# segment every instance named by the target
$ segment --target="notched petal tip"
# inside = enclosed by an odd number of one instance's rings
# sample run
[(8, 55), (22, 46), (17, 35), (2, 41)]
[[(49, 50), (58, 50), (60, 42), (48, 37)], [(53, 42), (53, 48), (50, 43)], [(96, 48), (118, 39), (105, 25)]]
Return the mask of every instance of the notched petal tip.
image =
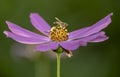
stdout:
[(16, 24), (11, 22), (7, 20), (4, 22), (9, 26), (16, 25)]
[(112, 12), (108, 15), (113, 16), (113, 12)]
[(9, 21), (5, 21), (6, 25), (7, 24), (11, 23)]
[(9, 28), (15, 26), (13, 25), (17, 25), (9, 21), (5, 21), (5, 22), (8, 26)]
[(15, 26), (18, 26), (16, 24), (9, 21), (5, 21), (8, 26), (9, 29), (13, 28), (13, 30)]
[(37, 13), (30, 13), (30, 17), (36, 15), (40, 15)]
[(4, 31), (3, 33), (8, 37), (9, 37), (8, 31)]

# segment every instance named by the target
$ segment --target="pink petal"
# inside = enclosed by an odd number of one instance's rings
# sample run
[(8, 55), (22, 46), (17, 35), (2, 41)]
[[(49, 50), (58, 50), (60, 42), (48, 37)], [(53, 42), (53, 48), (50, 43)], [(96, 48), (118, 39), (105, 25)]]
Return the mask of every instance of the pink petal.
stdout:
[(6, 36), (11, 38), (18, 42), (25, 44), (39, 44), (49, 42), (47, 40), (43, 40), (35, 38), (29, 37), (25, 37), (17, 35), (11, 32), (5, 31), (4, 32), (4, 33)]
[(98, 32), (107, 27), (111, 22), (111, 16), (114, 14), (112, 13), (111, 13), (105, 17), (95, 24), (89, 27), (84, 28), (71, 32), (70, 33), (69, 38), (71, 39), (82, 38), (90, 35)]
[(18, 26), (15, 24), (8, 21), (6, 21), (7, 24), (9, 28), (14, 34), (25, 37), (30, 38), (37, 38), (41, 39), (48, 40), (48, 37), (43, 36), (32, 32), (23, 28)]
[(46, 35), (48, 35), (48, 33), (50, 30), (50, 26), (48, 24), (39, 14), (35, 13), (31, 13), (30, 15), (30, 19), (33, 26), (41, 32)]
[(94, 39), (93, 39), (90, 41), (88, 42), (101, 42), (107, 40), (108, 38), (110, 38), (105, 35), (99, 35), (99, 36)]
[(50, 42), (48, 43), (41, 44), (37, 46), (36, 45), (36, 50), (39, 51), (43, 52), (52, 50), (56, 50), (58, 47), (58, 43), (54, 42)]
[(69, 50), (77, 50), (75, 49), (79, 48), (79, 46), (86, 46), (86, 43), (83, 41), (75, 40), (71, 40), (73, 41), (65, 41), (60, 43), (60, 44), (64, 49)]
[(100, 33), (96, 33), (92, 35), (88, 36), (84, 38), (74, 40), (70, 40), (66, 41), (60, 43), (61, 46), (67, 50), (77, 50), (75, 49), (79, 48), (79, 46), (87, 46), (87, 43), (90, 42), (101, 42), (107, 40), (108, 38), (105, 34), (105, 32), (98, 32)]
[(108, 38), (105, 34), (105, 32), (101, 31), (103, 32), (96, 33), (94, 34), (81, 39), (79, 39), (80, 41), (89, 42), (101, 42), (108, 39)]

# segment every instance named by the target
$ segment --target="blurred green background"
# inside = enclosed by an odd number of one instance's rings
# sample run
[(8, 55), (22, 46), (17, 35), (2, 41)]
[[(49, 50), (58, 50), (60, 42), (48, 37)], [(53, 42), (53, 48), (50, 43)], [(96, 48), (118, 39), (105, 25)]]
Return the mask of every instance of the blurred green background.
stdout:
[(57, 17), (63, 21), (68, 23), (69, 25), (68, 29), (70, 31), (83, 27), (89, 26), (93, 24), (110, 13), (113, 12), (114, 14), (112, 18), (112, 23), (105, 29), (106, 33), (110, 38), (107, 41), (99, 43), (93, 43), (87, 45), (89, 46), (85, 47), (81, 47), (77, 50), (73, 52), (74, 57), (70, 58), (64, 57), (61, 61), (61, 77), (120, 77), (120, 48), (119, 44), (120, 34), (120, 0), (0, 0), (0, 77), (56, 77), (56, 61), (55, 54), (47, 53), (32, 53), (32, 48), (35, 46), (24, 45), (17, 43), (11, 39), (6, 38), (6, 37), (3, 33), (4, 30), (8, 30), (7, 26), (5, 23), (6, 19), (17, 24), (23, 27), (32, 31), (36, 31), (36, 30), (31, 24), (29, 18), (30, 13), (32, 12), (36, 12), (40, 14), (50, 25), (53, 25), (54, 20), (55, 21), (54, 17)]

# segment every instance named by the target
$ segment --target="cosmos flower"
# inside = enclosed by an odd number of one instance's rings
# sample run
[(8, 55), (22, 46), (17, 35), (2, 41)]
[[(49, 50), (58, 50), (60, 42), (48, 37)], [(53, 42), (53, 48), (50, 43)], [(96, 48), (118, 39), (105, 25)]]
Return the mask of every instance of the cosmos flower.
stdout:
[(4, 34), (9, 37), (20, 43), (27, 44), (36, 44), (38, 45), (34, 48), (38, 51), (42, 51), (43, 52), (51, 50), (56, 50), (60, 47), (66, 51), (66, 53), (72, 53), (68, 51), (72, 51), (75, 50), (81, 46), (86, 46), (88, 42), (101, 42), (107, 40), (108, 38), (105, 34), (104, 30), (103, 32), (102, 30), (108, 26), (111, 22), (111, 15), (112, 17), (113, 13), (108, 14), (108, 15), (96, 23), (91, 26), (80, 29), (70, 32), (67, 31), (67, 29), (68, 25), (57, 18), (56, 17), (56, 22), (54, 22), (55, 26), (51, 27), (49, 25), (39, 14), (35, 13), (31, 13), (30, 15), (30, 19), (33, 26), (42, 33), (42, 35), (32, 32), (21, 27), (11, 22), (7, 21), (6, 22), (10, 31), (4, 31)]

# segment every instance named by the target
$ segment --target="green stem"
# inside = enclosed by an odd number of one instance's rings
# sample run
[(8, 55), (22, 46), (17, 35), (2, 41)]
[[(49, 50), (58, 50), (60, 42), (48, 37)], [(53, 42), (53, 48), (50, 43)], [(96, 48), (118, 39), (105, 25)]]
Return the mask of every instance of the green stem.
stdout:
[(60, 61), (61, 53), (57, 53), (57, 77), (60, 77)]

